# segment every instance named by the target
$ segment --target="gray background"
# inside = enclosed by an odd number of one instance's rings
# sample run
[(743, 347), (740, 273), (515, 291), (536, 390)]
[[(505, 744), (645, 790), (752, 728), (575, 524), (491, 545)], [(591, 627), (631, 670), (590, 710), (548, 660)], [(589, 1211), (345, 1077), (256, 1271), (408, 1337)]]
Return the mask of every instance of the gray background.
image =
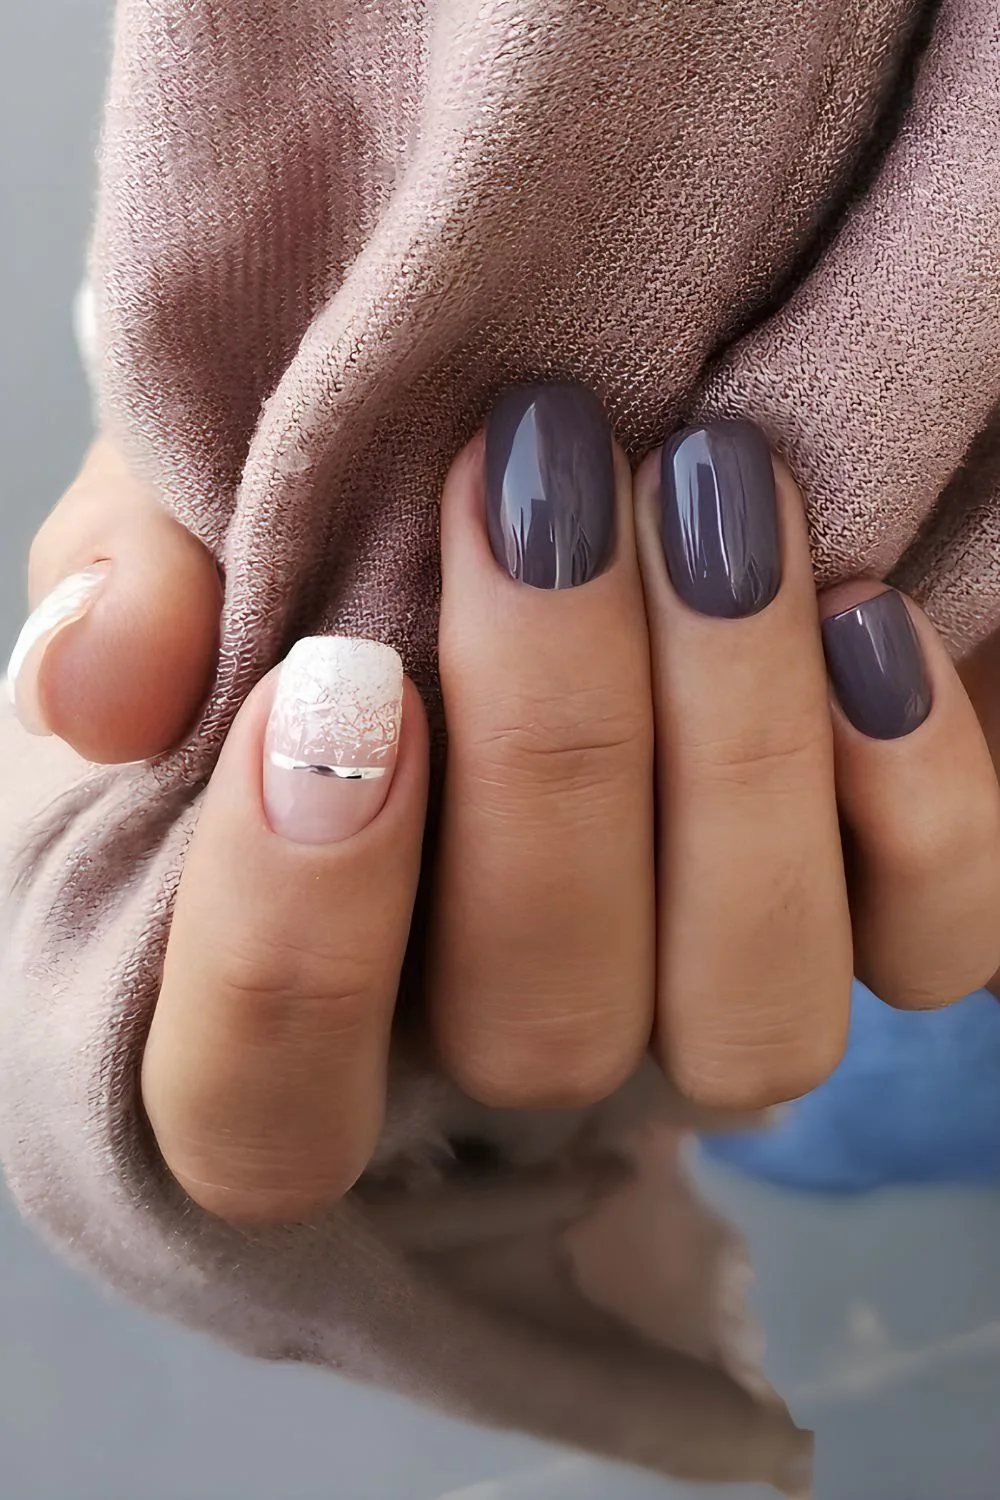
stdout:
[[(63, 1267), (23, 1227), (0, 1189), (0, 1500), (515, 1500), (690, 1500), (692, 1491), (557, 1454), (521, 1438), (473, 1432), (309, 1370), (258, 1366), (121, 1305)], [(771, 1370), (801, 1421), (819, 1432), (819, 1500), (994, 1500), (1000, 1488), (1000, 1195), (965, 1193), (888, 1194), (852, 1205), (784, 1197), (705, 1168), (704, 1184), (748, 1234), (759, 1276), (758, 1303), (770, 1336)], [(31, 533), (74, 471), (89, 431), (87, 396), (74, 350), (70, 314), (90, 212), (97, 111), (107, 53), (107, 0), (0, 0), (0, 293), (3, 297), (0, 442), (5, 461), (0, 493), (0, 639), (11, 641), (23, 610), (23, 561)]]

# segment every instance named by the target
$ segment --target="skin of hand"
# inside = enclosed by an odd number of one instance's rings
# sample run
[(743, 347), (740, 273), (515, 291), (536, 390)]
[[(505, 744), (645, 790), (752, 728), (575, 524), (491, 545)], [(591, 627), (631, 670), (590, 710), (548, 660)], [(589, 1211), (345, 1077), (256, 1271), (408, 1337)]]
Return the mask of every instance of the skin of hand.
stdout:
[[(443, 1066), (472, 1098), (500, 1107), (579, 1107), (610, 1095), (651, 1049), (688, 1098), (712, 1107), (752, 1110), (802, 1095), (834, 1069), (845, 1045), (852, 971), (889, 1003), (916, 1009), (946, 1004), (986, 982), (1000, 967), (1000, 788), (977, 711), (1000, 746), (1000, 665), (988, 645), (958, 672), (922, 611), (879, 581), (855, 579), (816, 598), (801, 493), (748, 423), (717, 423), (676, 434), (632, 475), (596, 399), (575, 387), (547, 386), (504, 392), (480, 435), (456, 458), (442, 496), (440, 670), (450, 740), (426, 980), (429, 1023)], [(331, 637), (301, 641), (241, 706), (210, 781), (181, 883), (143, 1071), (143, 1102), (166, 1164), (197, 1204), (236, 1223), (306, 1219), (338, 1199), (364, 1171), (381, 1129), (392, 1016), (420, 869), (429, 769), (424, 708), (389, 647)], [(184, 738), (212, 685), (222, 593), (215, 561), (132, 475), (112, 444), (100, 439), (33, 545), (28, 583), (34, 608), (9, 672), (16, 710), (28, 730), (59, 735), (88, 759), (112, 764), (156, 755)]]

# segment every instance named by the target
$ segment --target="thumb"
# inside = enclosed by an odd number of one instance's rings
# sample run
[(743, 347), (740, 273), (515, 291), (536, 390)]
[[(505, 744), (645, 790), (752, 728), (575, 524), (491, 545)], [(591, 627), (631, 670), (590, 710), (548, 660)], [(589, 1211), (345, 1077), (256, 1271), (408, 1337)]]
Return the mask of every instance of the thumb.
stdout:
[(189, 728), (210, 687), (217, 654), (222, 585), (213, 558), (204, 546), (161, 508), (153, 494), (131, 473), (118, 451), (105, 440), (96, 442), (80, 474), (35, 537), (29, 565), (29, 592), (34, 608), (17, 641), (8, 670), (8, 688), (18, 716), (30, 733), (59, 736), (89, 761), (115, 763), (145, 759), (171, 748)]

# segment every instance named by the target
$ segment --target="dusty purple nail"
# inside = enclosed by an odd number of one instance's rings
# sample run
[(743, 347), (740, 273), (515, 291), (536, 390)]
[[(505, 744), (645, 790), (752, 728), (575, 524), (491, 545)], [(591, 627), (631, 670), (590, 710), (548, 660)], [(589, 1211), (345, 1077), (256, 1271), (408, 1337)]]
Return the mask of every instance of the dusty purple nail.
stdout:
[(583, 388), (566, 385), (513, 387), (500, 395), (490, 416), (486, 437), (487, 525), (494, 556), (515, 580), (538, 588), (561, 589), (587, 583), (605, 570), (612, 560), (615, 541), (615, 488), (611, 428), (598, 398)]
[(908, 609), (900, 595), (891, 589), (823, 621), (822, 632), (828, 670), (842, 708), (853, 725), (865, 735), (884, 740), (899, 738), (915, 730), (928, 717), (932, 704), (932, 694), (919, 643)]
[(741, 618), (761, 612), (776, 596), (781, 582), (781, 558), (772, 457), (762, 433), (749, 422), (720, 422), (681, 431), (663, 448), (661, 476), (662, 540), (670, 579), (681, 598), (697, 613), (720, 618)]

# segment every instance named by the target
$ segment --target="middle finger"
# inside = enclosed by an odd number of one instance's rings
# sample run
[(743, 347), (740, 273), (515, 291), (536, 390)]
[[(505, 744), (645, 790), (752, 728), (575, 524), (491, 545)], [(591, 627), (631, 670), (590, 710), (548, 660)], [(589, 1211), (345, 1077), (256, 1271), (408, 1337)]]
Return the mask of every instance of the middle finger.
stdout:
[(443, 496), (440, 670), (450, 737), (436, 894), (429, 994), (438, 1045), (451, 1074), (474, 1097), (497, 1106), (583, 1105), (610, 1093), (634, 1070), (648, 1045), (653, 1012), (654, 936), (652, 725), (648, 640), (634, 540), (630, 473), (596, 397), (573, 386), (515, 388), (499, 398), (486, 433), (456, 461)]

